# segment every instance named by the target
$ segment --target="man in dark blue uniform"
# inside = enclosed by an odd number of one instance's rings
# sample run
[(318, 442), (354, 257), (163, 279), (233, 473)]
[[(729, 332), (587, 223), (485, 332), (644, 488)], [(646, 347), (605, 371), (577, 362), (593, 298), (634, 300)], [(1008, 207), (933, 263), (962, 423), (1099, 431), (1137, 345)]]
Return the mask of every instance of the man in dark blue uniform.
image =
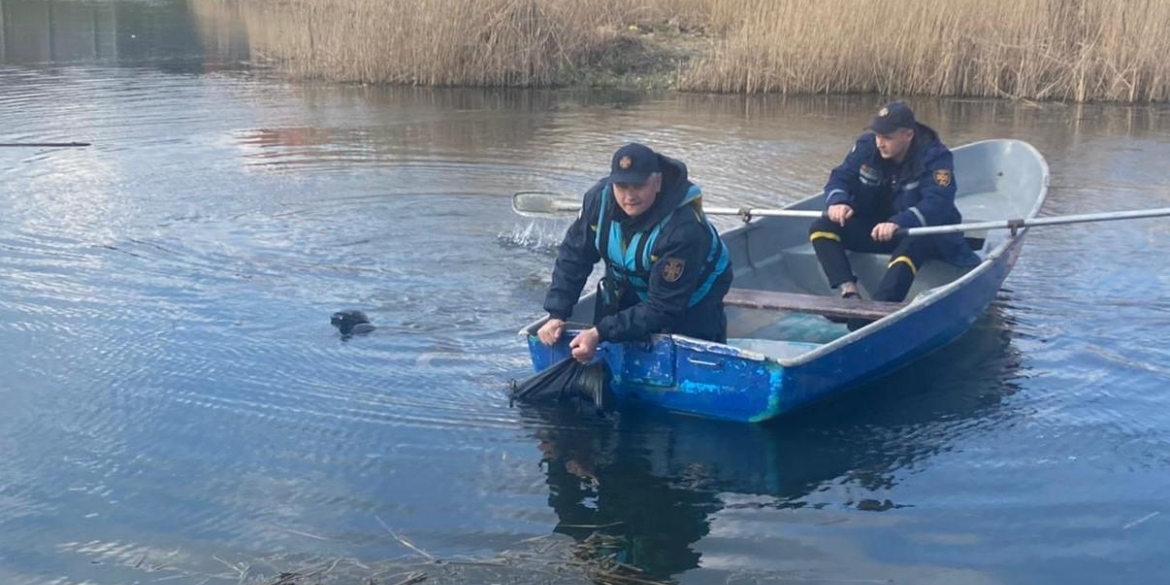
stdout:
[[(873, 295), (873, 300), (899, 302), (904, 299), (920, 267), (928, 260), (941, 259), (961, 267), (975, 266), (979, 261), (960, 234), (894, 238), (897, 229), (960, 223), (963, 218), (955, 205), (956, 184), (951, 153), (934, 130), (916, 121), (913, 112), (904, 102), (895, 101), (881, 108), (872, 119), (868, 131), (860, 136), (842, 164), (834, 168), (824, 189), (826, 196), (826, 214), (810, 226), (810, 240), (831, 287), (839, 288), (844, 298), (859, 298), (856, 280), (846, 254), (846, 249), (862, 252), (891, 254), (888, 269)], [(865, 322), (850, 322), (852, 329)]]
[(641, 339), (652, 333), (674, 333), (720, 342), (726, 340), (726, 319), (722, 302), (733, 277), (728, 253), (717, 233), (701, 210), (701, 190), (689, 181), (685, 163), (656, 153), (644, 145), (633, 143), (619, 148), (612, 157), (611, 174), (586, 192), (579, 217), (569, 228), (560, 247), (544, 306), (550, 317), (537, 333), (542, 342), (551, 346), (559, 339), (595, 263), (603, 259), (607, 270), (598, 287), (598, 300), (593, 327), (580, 333), (570, 343), (573, 356), (582, 362), (591, 360), (600, 341), (618, 342)]

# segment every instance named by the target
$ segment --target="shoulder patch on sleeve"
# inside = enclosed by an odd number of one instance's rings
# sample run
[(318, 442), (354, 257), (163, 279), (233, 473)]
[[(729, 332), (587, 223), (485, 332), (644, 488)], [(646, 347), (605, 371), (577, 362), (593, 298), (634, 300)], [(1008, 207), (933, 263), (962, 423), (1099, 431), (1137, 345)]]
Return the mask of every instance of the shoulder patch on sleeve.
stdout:
[(949, 187), (952, 181), (952, 176), (950, 171), (946, 169), (939, 169), (934, 171), (933, 176), (935, 183), (942, 187)]
[(664, 281), (671, 283), (678, 281), (681, 277), (685, 268), (685, 259), (674, 257), (668, 257), (663, 261), (661, 270)]

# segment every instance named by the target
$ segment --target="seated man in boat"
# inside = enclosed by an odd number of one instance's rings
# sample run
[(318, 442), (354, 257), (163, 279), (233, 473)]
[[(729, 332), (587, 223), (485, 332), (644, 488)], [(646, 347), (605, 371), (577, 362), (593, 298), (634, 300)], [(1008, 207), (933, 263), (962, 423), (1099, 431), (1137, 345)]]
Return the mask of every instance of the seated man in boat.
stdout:
[[(845, 250), (891, 254), (887, 271), (872, 295), (874, 300), (896, 302), (903, 301), (919, 269), (927, 260), (940, 259), (962, 267), (975, 266), (979, 261), (960, 234), (894, 238), (897, 229), (961, 223), (961, 215), (955, 204), (956, 184), (951, 153), (934, 130), (916, 121), (913, 111), (903, 102), (895, 101), (881, 108), (840, 165), (833, 169), (825, 188), (827, 212), (810, 227), (810, 241), (832, 288), (839, 288), (843, 298), (861, 298)], [(864, 323), (851, 321), (851, 329)]]
[(675, 333), (722, 343), (726, 338), (726, 319), (722, 302), (733, 278), (729, 255), (716, 230), (702, 211), (700, 189), (689, 181), (685, 163), (659, 154), (644, 145), (632, 143), (619, 148), (612, 157), (611, 174), (585, 193), (580, 215), (569, 228), (559, 249), (544, 307), (550, 318), (537, 333), (543, 343), (553, 345), (560, 337), (595, 263), (603, 259), (607, 270), (598, 286), (594, 325), (570, 341), (573, 356), (584, 363), (590, 360), (601, 341), (620, 342), (641, 339), (652, 333)]

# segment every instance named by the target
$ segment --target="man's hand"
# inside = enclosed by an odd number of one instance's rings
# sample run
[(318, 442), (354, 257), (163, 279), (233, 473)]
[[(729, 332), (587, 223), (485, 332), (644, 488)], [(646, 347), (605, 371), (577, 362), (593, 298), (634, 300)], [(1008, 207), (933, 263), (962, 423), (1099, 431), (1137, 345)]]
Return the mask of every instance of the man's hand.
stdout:
[(836, 204), (834, 205), (830, 205), (827, 209), (827, 216), (829, 220), (844, 227), (847, 220), (853, 216), (853, 211), (852, 207), (846, 204)]
[(582, 363), (588, 363), (594, 356), (596, 349), (600, 342), (600, 335), (596, 327), (581, 331), (570, 343), (573, 357)]
[(898, 224), (891, 222), (884, 222), (875, 225), (871, 233), (872, 239), (879, 242), (884, 242), (892, 240), (900, 226)]
[(548, 346), (554, 345), (559, 339), (564, 331), (565, 323), (562, 319), (551, 318), (538, 330), (537, 335), (541, 342)]

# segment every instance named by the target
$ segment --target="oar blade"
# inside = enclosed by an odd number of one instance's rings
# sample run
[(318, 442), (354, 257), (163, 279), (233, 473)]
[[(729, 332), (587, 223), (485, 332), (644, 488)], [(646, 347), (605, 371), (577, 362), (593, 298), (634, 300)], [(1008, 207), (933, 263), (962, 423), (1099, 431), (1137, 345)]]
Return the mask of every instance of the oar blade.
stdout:
[(566, 198), (550, 192), (529, 191), (515, 193), (512, 198), (512, 208), (515, 213), (523, 216), (544, 218), (554, 216), (563, 216), (567, 213), (579, 211), (580, 207), (579, 201)]

